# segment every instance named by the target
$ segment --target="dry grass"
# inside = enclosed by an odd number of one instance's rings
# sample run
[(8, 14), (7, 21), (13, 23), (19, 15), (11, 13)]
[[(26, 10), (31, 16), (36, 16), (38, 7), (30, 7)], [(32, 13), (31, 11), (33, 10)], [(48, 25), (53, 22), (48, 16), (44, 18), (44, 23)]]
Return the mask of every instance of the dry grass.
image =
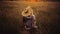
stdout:
[(22, 25), (23, 25), (22, 17), (21, 13), (24, 9), (25, 8), (29, 5), (31, 6), (34, 11), (34, 13), (36, 16), (36, 20), (37, 24), (39, 27), (39, 31), (40, 33), (38, 34), (58, 34), (60, 29), (60, 24), (59, 26), (60, 20), (59, 22), (60, 18), (60, 14), (59, 16), (60, 10), (59, 6), (60, 8), (60, 3), (58, 2), (40, 2), (32, 3), (26, 2), (12, 1), (2, 1), (4, 2), (0, 2), (0, 30), (2, 34), (6, 34), (4, 33), (9, 34), (21, 34), (19, 33), (23, 31), (23, 29)]

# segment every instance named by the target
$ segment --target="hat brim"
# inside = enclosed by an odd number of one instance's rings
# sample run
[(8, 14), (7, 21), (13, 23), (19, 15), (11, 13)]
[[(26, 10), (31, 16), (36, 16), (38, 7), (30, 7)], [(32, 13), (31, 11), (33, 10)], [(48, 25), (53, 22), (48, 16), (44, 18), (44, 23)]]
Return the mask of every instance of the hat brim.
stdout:
[[(22, 12), (22, 16), (27, 16), (32, 14), (33, 10), (30, 8), (27, 9)], [(26, 13), (24, 12), (29, 11)]]
[(29, 10), (26, 14), (23, 10), (22, 15), (25, 16), (31, 15), (32, 12), (30, 11)]

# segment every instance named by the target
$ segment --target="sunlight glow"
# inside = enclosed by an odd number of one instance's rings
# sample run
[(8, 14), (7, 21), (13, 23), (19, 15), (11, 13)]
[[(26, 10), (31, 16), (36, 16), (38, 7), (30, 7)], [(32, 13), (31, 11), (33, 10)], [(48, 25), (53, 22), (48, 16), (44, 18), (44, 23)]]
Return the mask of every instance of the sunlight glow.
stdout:
[(28, 2), (37, 2), (37, 0), (28, 0)]

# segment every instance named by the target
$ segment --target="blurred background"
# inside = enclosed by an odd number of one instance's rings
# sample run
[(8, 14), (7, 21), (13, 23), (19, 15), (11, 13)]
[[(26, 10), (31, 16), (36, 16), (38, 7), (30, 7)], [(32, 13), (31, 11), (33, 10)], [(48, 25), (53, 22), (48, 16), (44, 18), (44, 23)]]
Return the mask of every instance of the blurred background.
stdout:
[(36, 15), (36, 20), (39, 31), (39, 33), (37, 34), (59, 34), (60, 32), (60, 2), (57, 0), (1, 0), (0, 3), (0, 34), (24, 34), (23, 31), (23, 26), (22, 28), (23, 24), (23, 19), (21, 14), (24, 9), (28, 6), (32, 6), (31, 7), (34, 11), (35, 17)]

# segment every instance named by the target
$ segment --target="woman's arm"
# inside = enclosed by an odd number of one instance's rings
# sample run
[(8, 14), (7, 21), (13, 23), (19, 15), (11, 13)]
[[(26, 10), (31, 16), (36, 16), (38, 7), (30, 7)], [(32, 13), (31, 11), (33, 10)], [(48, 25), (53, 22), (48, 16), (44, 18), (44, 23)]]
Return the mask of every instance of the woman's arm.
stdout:
[(33, 27), (36, 28), (37, 28), (37, 24), (35, 15), (33, 15)]

